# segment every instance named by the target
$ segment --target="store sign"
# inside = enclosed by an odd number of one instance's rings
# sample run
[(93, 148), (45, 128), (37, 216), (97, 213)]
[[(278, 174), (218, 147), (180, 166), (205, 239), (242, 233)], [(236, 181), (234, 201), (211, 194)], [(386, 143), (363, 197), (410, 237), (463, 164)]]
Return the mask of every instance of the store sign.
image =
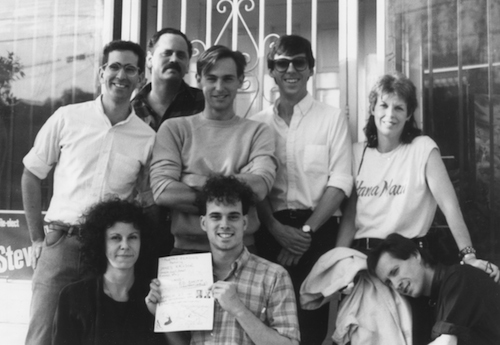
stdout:
[(33, 272), (31, 265), (31, 258), (32, 248), (25, 216), (23, 211), (4, 211), (0, 210), (0, 278), (26, 280), (32, 278)]

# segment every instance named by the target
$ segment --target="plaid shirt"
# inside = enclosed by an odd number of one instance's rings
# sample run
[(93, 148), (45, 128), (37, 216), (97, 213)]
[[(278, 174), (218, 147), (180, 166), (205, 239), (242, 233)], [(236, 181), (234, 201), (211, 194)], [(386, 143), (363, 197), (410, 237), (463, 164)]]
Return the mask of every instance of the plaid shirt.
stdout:
[(153, 87), (151, 83), (145, 85), (133, 99), (131, 102), (136, 114), (148, 124), (152, 128), (157, 131), (163, 121), (170, 118), (185, 116), (196, 114), (204, 110), (204, 99), (203, 92), (199, 89), (188, 86), (183, 80), (178, 92), (173, 101), (163, 115), (160, 117), (147, 102), (147, 97)]
[[(267, 326), (275, 330), (281, 335), (291, 339), (300, 340), (295, 297), (290, 277), (284, 268), (252, 254), (245, 248), (239, 258), (233, 263), (231, 273), (223, 280), (236, 283), (238, 295), (243, 304)], [(215, 305), (214, 326), (212, 331), (192, 331), (191, 344), (223, 344), (246, 345), (254, 344), (250, 338), (232, 315), (222, 309), (217, 302)]]

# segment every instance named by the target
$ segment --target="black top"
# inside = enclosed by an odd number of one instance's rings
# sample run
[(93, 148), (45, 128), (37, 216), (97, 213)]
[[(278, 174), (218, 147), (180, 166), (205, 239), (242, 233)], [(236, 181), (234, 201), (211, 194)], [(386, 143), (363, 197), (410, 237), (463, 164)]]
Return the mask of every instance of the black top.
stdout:
[(83, 280), (66, 286), (61, 293), (54, 321), (53, 336), (53, 345), (77, 345), (118, 344), (122, 345), (151, 344), (166, 344), (164, 336), (153, 332), (154, 326), (154, 318), (147, 309), (144, 300), (149, 290), (149, 281), (137, 279), (129, 292), (129, 300), (125, 302), (116, 302), (104, 293), (102, 281), (102, 277)]
[(435, 321), (432, 331), (432, 340), (442, 334), (456, 335), (458, 339), (458, 344), (491, 345), (500, 345), (500, 285), (496, 284), (486, 273), (469, 265), (455, 265), (450, 267), (440, 266), (436, 267), (431, 293), (431, 300), (436, 301), (435, 312)]
[(161, 115), (156, 113), (147, 101), (147, 95), (151, 92), (152, 84), (150, 83), (144, 86), (131, 102), (132, 105), (136, 114), (145, 121), (156, 131), (165, 120), (170, 118), (193, 115), (202, 112), (205, 104), (204, 99), (203, 92), (199, 89), (191, 87), (181, 80), (180, 88), (173, 101), (167, 109), (164, 114)]

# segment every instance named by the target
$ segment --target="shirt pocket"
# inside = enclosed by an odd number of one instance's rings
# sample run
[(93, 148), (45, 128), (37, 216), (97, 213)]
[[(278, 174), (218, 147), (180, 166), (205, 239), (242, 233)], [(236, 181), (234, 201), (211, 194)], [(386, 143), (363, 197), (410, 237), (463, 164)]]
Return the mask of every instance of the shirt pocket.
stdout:
[(124, 196), (128, 196), (134, 188), (135, 184), (137, 180), (139, 171), (141, 166), (140, 162), (130, 157), (117, 153), (112, 157), (112, 162), (110, 165), (109, 179), (108, 184), (111, 192)]
[(306, 145), (304, 151), (304, 172), (308, 174), (317, 175), (328, 175), (328, 151), (327, 146), (323, 145)]

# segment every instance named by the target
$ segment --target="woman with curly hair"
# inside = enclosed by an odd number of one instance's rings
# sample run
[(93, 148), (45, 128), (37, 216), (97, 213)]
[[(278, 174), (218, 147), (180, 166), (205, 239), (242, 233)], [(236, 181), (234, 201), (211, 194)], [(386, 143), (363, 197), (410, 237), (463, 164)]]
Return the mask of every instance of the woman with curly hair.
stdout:
[(61, 292), (54, 322), (53, 337), (53, 344), (165, 344), (164, 337), (153, 332), (154, 321), (143, 300), (149, 291), (149, 280), (138, 267), (146, 263), (146, 254), (150, 253), (148, 246), (149, 228), (142, 208), (130, 202), (117, 199), (96, 203), (87, 213), (82, 228), (82, 255), (84, 270), (88, 278), (66, 286)]

